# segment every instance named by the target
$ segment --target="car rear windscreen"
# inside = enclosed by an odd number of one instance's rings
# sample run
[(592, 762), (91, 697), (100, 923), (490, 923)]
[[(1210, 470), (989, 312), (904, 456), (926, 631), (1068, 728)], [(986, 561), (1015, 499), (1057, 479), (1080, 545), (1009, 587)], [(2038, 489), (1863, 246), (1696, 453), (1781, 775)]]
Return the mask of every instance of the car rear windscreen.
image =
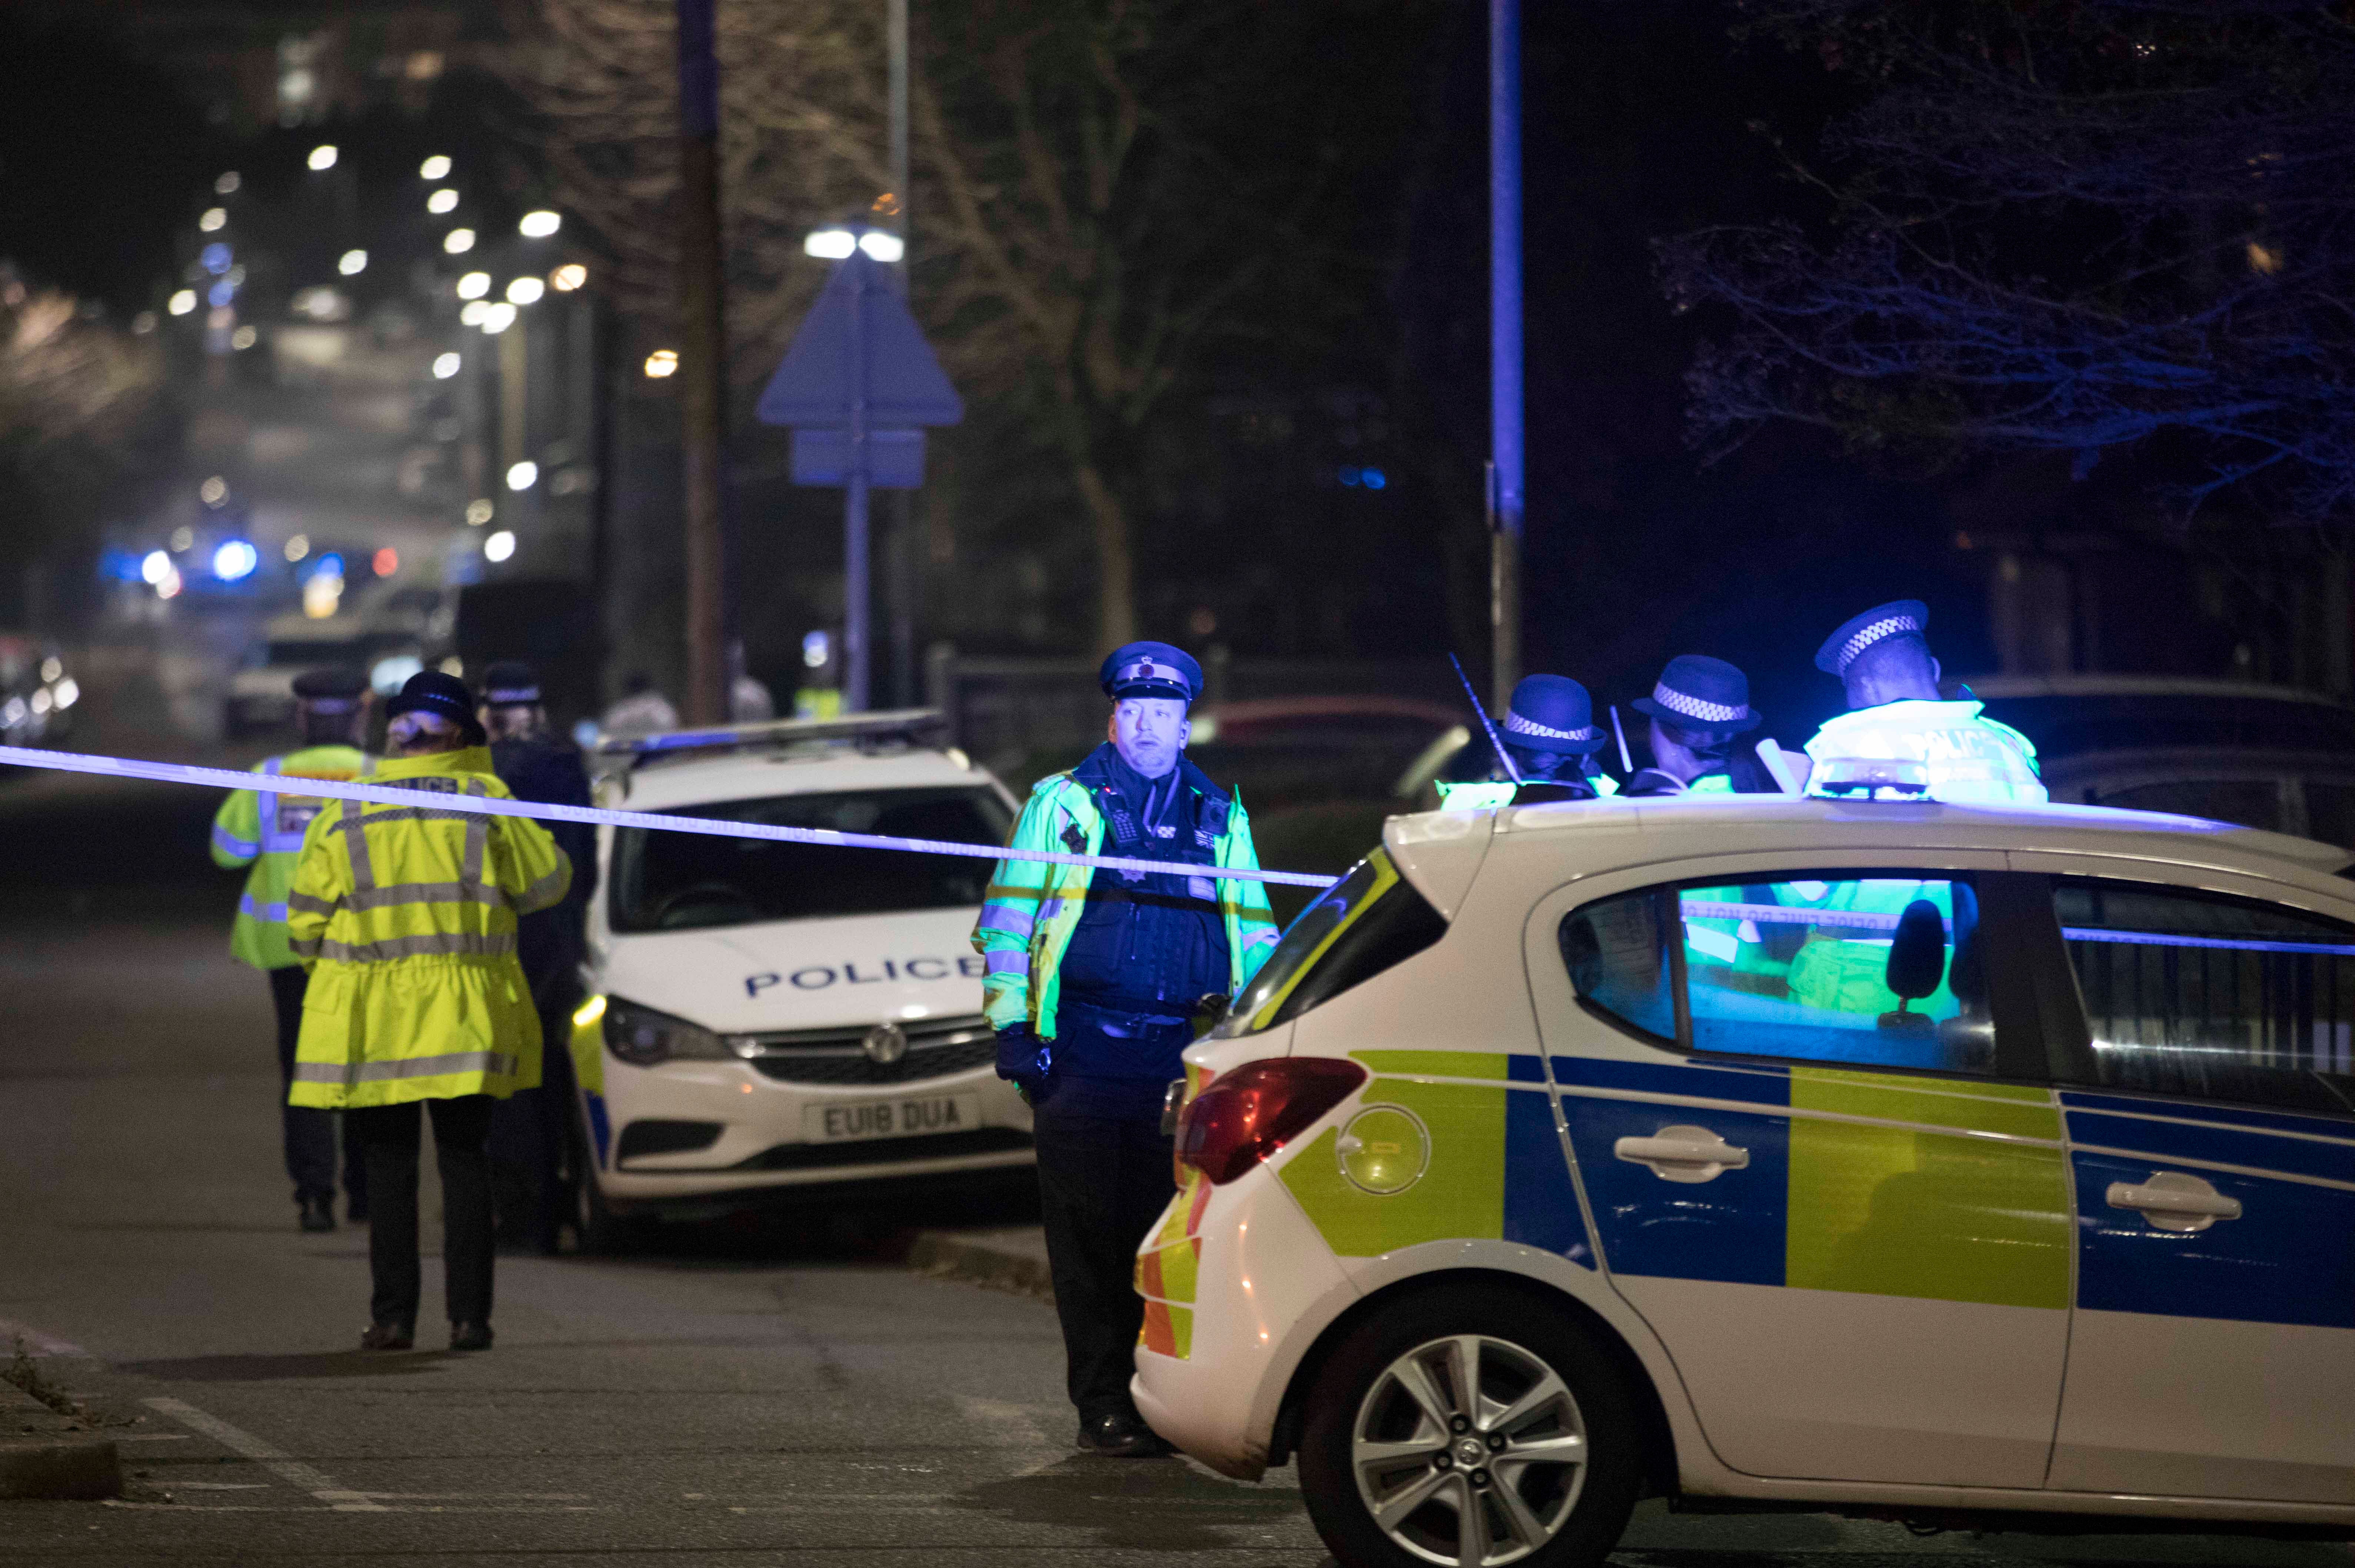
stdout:
[[(724, 927), (767, 922), (979, 906), (996, 862), (985, 859), (621, 827), (615, 835), (608, 922), (617, 933)], [(949, 786), (784, 795), (674, 808), (668, 814), (847, 832), (1002, 846), (1010, 833), (1012, 814), (995, 793), (986, 788)]]

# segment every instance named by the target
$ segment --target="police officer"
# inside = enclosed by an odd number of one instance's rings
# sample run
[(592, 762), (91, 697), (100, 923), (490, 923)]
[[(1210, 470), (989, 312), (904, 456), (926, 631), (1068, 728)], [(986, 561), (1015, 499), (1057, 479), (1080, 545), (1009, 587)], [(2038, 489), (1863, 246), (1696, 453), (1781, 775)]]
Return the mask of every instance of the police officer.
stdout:
[(1944, 699), (1938, 685), (1941, 669), (1926, 641), (1927, 607), (1920, 601), (1884, 603), (1851, 618), (1829, 636), (1817, 654), (1817, 667), (1841, 679), (1849, 711), (1827, 722), (1805, 747), (1813, 763), (1807, 794), (1821, 797), (1919, 797), (1973, 804), (2041, 803), (2049, 798), (2036, 771), (2034, 745), (2017, 731), (1985, 717), (1977, 701)]
[(1591, 698), (1581, 682), (1558, 675), (1531, 675), (1517, 683), (1507, 712), (1497, 726), (1502, 744), (1520, 782), (1517, 786), (1498, 760), (1482, 778), (1439, 782), (1442, 809), (1470, 809), (1594, 798), (1617, 793), (1618, 782), (1601, 773), (1593, 760), (1607, 741), (1594, 720)]
[(1114, 704), (1107, 740), (1077, 766), (1037, 784), (1016, 827), (1011, 847), (1179, 862), (1202, 868), (1201, 874), (1152, 873), (1010, 860), (1000, 862), (973, 943), (986, 959), (986, 1012), (999, 1032), (998, 1070), (1032, 1101), (1046, 1243), (1082, 1450), (1113, 1456), (1149, 1456), (1170, 1450), (1140, 1419), (1127, 1390), (1145, 1307), (1131, 1284), (1135, 1251), (1173, 1193), (1171, 1141), (1158, 1127), (1165, 1088), (1178, 1076), (1199, 1005), (1233, 993), (1255, 974), (1277, 938), (1263, 883), (1218, 879), (1217, 869), (1258, 867), (1245, 810), (1182, 755), (1203, 675), (1192, 656), (1163, 642), (1135, 642), (1120, 648), (1103, 664), (1099, 682)]
[(561, 901), (570, 875), (567, 859), (537, 821), (433, 807), (435, 796), (505, 797), (465, 686), (441, 670), (415, 674), (388, 705), (388, 758), (376, 776), (416, 795), (415, 805), (331, 801), (309, 828), (288, 895), (290, 946), (313, 967), (290, 1096), (300, 1104), (347, 1110), (351, 1130), (366, 1148), (375, 1214), (370, 1235), (372, 1304), (362, 1349), (390, 1351), (412, 1347), (421, 1285), (417, 1238), (421, 1104), (430, 1107), (442, 1194), (446, 1305), (453, 1351), (490, 1348), (494, 1249), (488, 1137), (493, 1103), (539, 1082), (540, 1028), (515, 949), (517, 918)]
[[(223, 868), (250, 867), (234, 923), (230, 949), (233, 958), (264, 972), (270, 985), (275, 1014), (284, 1161), (304, 1232), (334, 1231), (336, 1129), (335, 1114), (287, 1103), (308, 972), (288, 946), (286, 899), (305, 830), (325, 802), (316, 796), (241, 790), (230, 794), (216, 814), (210, 841), (212, 859)], [(266, 759), (253, 768), (258, 773), (345, 781), (370, 773), (375, 763), (360, 749), (366, 733), (369, 692), (364, 675), (353, 668), (306, 671), (294, 679), (297, 720), (304, 744), (300, 750)], [(356, 1223), (368, 1219), (368, 1191), (360, 1149), (347, 1137), (343, 1166), (347, 1217)]]
[(1630, 706), (1647, 718), (1651, 765), (1630, 777), (1625, 793), (1632, 796), (1780, 793), (1780, 786), (1742, 738), (1764, 720), (1750, 706), (1747, 677), (1737, 666), (1708, 656), (1684, 654), (1668, 661), (1649, 697), (1636, 699)]
[[(587, 824), (548, 822), (541, 825), (573, 865), (573, 877), (562, 903), (520, 917), (517, 949), (539, 1017), (544, 1050), (540, 1086), (520, 1091), (493, 1108), (491, 1142), (500, 1242), (553, 1254), (567, 1209), (564, 1161), (575, 1094), (570, 1047), (571, 1014), (580, 1002), (586, 906), (596, 882), (595, 831)], [(495, 773), (518, 800), (581, 806), (591, 804), (587, 774), (580, 751), (549, 729), (536, 671), (518, 660), (489, 665), (478, 694), (477, 716), (489, 739)]]

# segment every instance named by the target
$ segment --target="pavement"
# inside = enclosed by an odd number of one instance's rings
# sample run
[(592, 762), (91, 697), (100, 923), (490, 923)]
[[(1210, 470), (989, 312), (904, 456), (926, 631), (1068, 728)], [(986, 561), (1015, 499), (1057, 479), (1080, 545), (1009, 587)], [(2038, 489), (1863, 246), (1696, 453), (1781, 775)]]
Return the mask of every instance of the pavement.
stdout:
[[(0, 1500), (0, 1563), (9, 1568), (114, 1568), (161, 1562), (508, 1568), (519, 1563), (645, 1568), (801, 1562), (871, 1568), (961, 1568), (1015, 1563), (1313, 1568), (1330, 1562), (1307, 1522), (1290, 1469), (1245, 1486), (1182, 1461), (1122, 1462), (1077, 1456), (1034, 1214), (1015, 1202), (943, 1228), (928, 1212), (847, 1202), (795, 1219), (666, 1227), (646, 1253), (624, 1258), (501, 1257), (494, 1351), (453, 1355), (442, 1338), (438, 1232), (424, 1235), (427, 1318), (417, 1351), (370, 1355), (355, 1349), (368, 1295), (364, 1233), (302, 1234), (279, 1163), (275, 1076), (264, 982), (226, 960), (226, 920), (237, 886), (203, 859), (208, 799), (113, 780), (67, 790), (0, 781), (0, 1348), (21, 1333), (40, 1387), (68, 1408), (32, 1404), (0, 1382), (0, 1436), (112, 1444), (122, 1495), (97, 1500)], [(1812, 1516), (1677, 1517), (1649, 1503), (1613, 1560), (1623, 1568), (1873, 1568), (1935, 1558), (1956, 1568), (2093, 1563), (2348, 1568), (2346, 1548), (2199, 1537), (1910, 1536), (1899, 1527)]]

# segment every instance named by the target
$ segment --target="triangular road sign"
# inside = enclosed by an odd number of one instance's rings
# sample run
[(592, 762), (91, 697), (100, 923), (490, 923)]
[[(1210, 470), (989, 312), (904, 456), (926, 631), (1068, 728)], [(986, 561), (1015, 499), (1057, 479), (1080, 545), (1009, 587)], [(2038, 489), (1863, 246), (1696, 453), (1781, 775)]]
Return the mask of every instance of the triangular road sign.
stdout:
[(854, 311), (866, 362), (866, 423), (869, 429), (954, 424), (962, 421), (964, 407), (893, 283), (881, 266), (858, 250), (837, 266), (756, 405), (756, 416), (764, 424), (822, 428), (848, 427), (858, 368), (853, 362)]

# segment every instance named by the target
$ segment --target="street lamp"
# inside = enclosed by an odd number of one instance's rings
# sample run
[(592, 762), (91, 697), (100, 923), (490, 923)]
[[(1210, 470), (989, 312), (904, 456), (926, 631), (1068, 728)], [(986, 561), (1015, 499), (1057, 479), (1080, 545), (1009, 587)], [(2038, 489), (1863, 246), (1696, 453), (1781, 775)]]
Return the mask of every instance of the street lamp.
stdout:
[(479, 300), (488, 293), (493, 280), (488, 273), (481, 272), (471, 272), (457, 279), (454, 291), (462, 300)]
[(545, 294), (545, 284), (537, 276), (524, 275), (512, 280), (506, 290), (506, 297), (508, 302), (519, 307), (536, 303)]
[(240, 176), (235, 171), (228, 171), (218, 176), (214, 184), (215, 193), (225, 196), (235, 193), (241, 185)]
[(518, 230), (525, 238), (537, 239), (550, 237), (559, 231), (561, 222), (560, 215), (552, 210), (539, 209), (525, 213), (518, 221)]
[(669, 348), (659, 348), (651, 353), (645, 361), (644, 372), (650, 379), (663, 379), (674, 375), (679, 368), (679, 358), (677, 351)]
[(489, 336), (502, 333), (514, 324), (518, 314), (515, 304), (505, 303), (485, 303), (479, 324), (481, 330)]
[(571, 292), (583, 287), (588, 280), (588, 272), (584, 265), (575, 262), (560, 265), (550, 273), (549, 279), (549, 285), (559, 292)]
[(875, 261), (889, 264), (900, 261), (905, 254), (904, 240), (887, 230), (861, 228), (834, 227), (813, 231), (805, 239), (805, 253), (815, 258), (835, 261), (846, 260), (856, 251), (862, 251)]
[(426, 181), (437, 181), (448, 176), (453, 167), (453, 161), (448, 155), (433, 155), (424, 159), (420, 167), (420, 176)]
[(465, 253), (474, 247), (477, 236), (473, 229), (463, 227), (452, 229), (443, 239), (443, 247), (445, 253), (455, 255)]
[(186, 315), (197, 307), (197, 296), (195, 291), (184, 288), (174, 293), (167, 301), (167, 311), (174, 316)]
[(538, 476), (538, 464), (528, 459), (513, 464), (506, 471), (506, 483), (511, 491), (520, 492), (530, 488), (536, 482)]
[(436, 379), (447, 379), (456, 375), (462, 368), (462, 357), (457, 352), (445, 352), (436, 357), (431, 368)]
[(470, 327), (480, 325), (492, 307), (490, 304), (480, 299), (474, 299), (467, 303), (461, 310), (459, 319), (462, 325)]
[(345, 276), (354, 276), (364, 271), (368, 263), (368, 253), (365, 250), (352, 249), (343, 253), (337, 263), (338, 273)]
[(216, 231), (225, 226), (228, 217), (225, 208), (216, 207), (208, 209), (200, 216), (197, 225), (200, 230), (207, 232)]
[(513, 555), (516, 546), (516, 537), (511, 531), (503, 529), (493, 533), (485, 539), (483, 552), (485, 559), (494, 563), (505, 561)]
[(454, 209), (458, 203), (458, 194), (453, 188), (444, 187), (433, 191), (429, 197), (426, 206), (429, 213), (437, 216), (446, 214)]
[(307, 157), (307, 167), (314, 172), (324, 172), (334, 167), (338, 159), (338, 148), (333, 144), (320, 144), (313, 148)]

